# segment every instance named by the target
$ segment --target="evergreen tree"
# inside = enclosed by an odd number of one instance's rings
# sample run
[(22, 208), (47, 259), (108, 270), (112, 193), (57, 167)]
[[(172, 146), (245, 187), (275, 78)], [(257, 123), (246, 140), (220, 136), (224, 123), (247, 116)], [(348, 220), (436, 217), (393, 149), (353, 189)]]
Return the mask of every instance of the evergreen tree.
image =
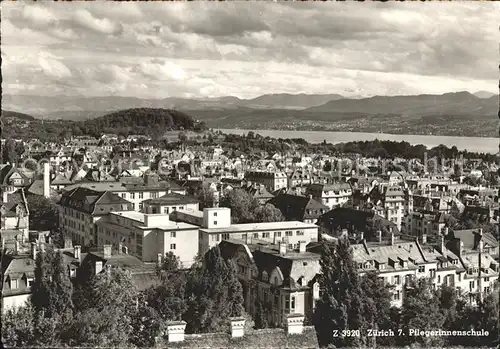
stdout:
[(139, 302), (137, 311), (135, 311), (131, 321), (132, 330), (129, 337), (129, 342), (138, 347), (153, 347), (155, 343), (155, 338), (159, 333), (164, 321), (156, 310), (149, 305), (144, 296), (144, 294), (139, 296)]
[(27, 306), (16, 309), (8, 310), (2, 317), (1, 339), (5, 347), (28, 347), (33, 345), (34, 341), (34, 331), (35, 333), (34, 322), (35, 312), (30, 303)]
[(408, 336), (409, 329), (431, 330), (442, 329), (445, 321), (445, 317), (440, 309), (440, 302), (438, 293), (434, 288), (432, 281), (425, 278), (411, 280), (405, 285), (403, 303), (401, 311), (401, 327), (406, 335), (404, 338), (404, 344), (409, 345), (416, 342), (426, 346), (432, 346), (441, 345), (443, 341), (443, 337), (424, 337)]
[(258, 299), (256, 306), (255, 324), (255, 328), (257, 329), (261, 329), (269, 327), (268, 318), (268, 313), (265, 308), (264, 306), (264, 302), (262, 300)]
[[(361, 284), (356, 268), (352, 259), (352, 253), (347, 239), (339, 239), (336, 245), (323, 243), (320, 262), (321, 268), (321, 273), (319, 278), (320, 286), (323, 290), (322, 297), (318, 300), (313, 318), (313, 323), (317, 331), (319, 344), (324, 347), (332, 344), (336, 346), (357, 346), (366, 344), (366, 329), (372, 325), (371, 321), (363, 319), (367, 314), (364, 308), (368, 307), (367, 302), (362, 293)], [(361, 337), (341, 337), (341, 330), (359, 330)], [(335, 336), (336, 332), (339, 336)]]
[(233, 316), (241, 316), (243, 309), (242, 302), (243, 304), (242, 286), (237, 279), (235, 266), (230, 262), (223, 259), (220, 253), (220, 249), (217, 245), (206, 253), (201, 267), (192, 270), (189, 274), (186, 286), (187, 303), (188, 307), (183, 319), (188, 323), (188, 330), (195, 333), (202, 332), (216, 332), (222, 330), (227, 323), (227, 318)]
[(73, 346), (102, 346), (106, 347), (113, 346), (126, 346), (132, 329), (132, 319), (137, 308), (137, 293), (129, 273), (120, 269), (111, 269), (110, 271), (96, 275), (92, 278), (92, 284), (91, 299), (87, 301), (89, 307), (77, 313), (68, 333), (70, 335), (69, 344)]

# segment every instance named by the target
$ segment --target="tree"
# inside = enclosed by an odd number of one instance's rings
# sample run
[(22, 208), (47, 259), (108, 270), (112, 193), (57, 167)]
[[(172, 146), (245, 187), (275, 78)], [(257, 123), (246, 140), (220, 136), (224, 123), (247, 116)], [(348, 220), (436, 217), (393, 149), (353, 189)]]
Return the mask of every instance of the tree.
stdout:
[(134, 314), (134, 309), (137, 304), (137, 292), (131, 278), (130, 273), (119, 268), (112, 268), (106, 272), (95, 275), (92, 279), (91, 299), (87, 301), (88, 307), (82, 311), (78, 312), (68, 331), (71, 335), (68, 343), (73, 346), (126, 346), (131, 332), (132, 319)]
[(34, 309), (29, 303), (27, 306), (12, 310), (8, 310), (2, 317), (2, 343), (7, 347), (28, 347), (33, 345), (34, 339)]
[(280, 210), (278, 209), (273, 205), (268, 203), (263, 206), (259, 205), (255, 210), (254, 217), (254, 221), (257, 222), (277, 222), (284, 221), (285, 219)]
[(30, 228), (36, 230), (48, 230), (53, 231), (58, 228), (58, 211), (57, 207), (52, 200), (40, 195), (28, 195), (26, 199), (27, 199), (28, 208), (30, 213), (29, 218), (30, 224)]
[(271, 204), (261, 205), (258, 200), (245, 191), (240, 189), (234, 189), (226, 194), (221, 200), (219, 205), (222, 207), (227, 207), (231, 209), (231, 216), (233, 224), (246, 223), (271, 222), (284, 221), (284, 218), (280, 211)]
[[(361, 287), (363, 295), (366, 297), (365, 318), (371, 322), (370, 329), (388, 330), (398, 328), (398, 324), (395, 320), (393, 314), (398, 311), (391, 306), (391, 294), (388, 288), (381, 279), (380, 280), (375, 272), (371, 272), (361, 276)], [(370, 339), (377, 342), (369, 343), (373, 346), (377, 344), (388, 345), (392, 345), (394, 340), (390, 337), (374, 337)]]
[(231, 213), (232, 223), (236, 224), (243, 223), (249, 223), (254, 221), (254, 214), (253, 210), (258, 207), (258, 202), (253, 198), (249, 194), (243, 190), (239, 189), (235, 189), (230, 191), (223, 197), (219, 203), (220, 207), (227, 207), (231, 209)]
[(73, 306), (72, 297), (73, 287), (71, 283), (67, 269), (60, 251), (56, 252), (49, 248), (46, 252), (37, 254), (35, 265), (35, 279), (32, 288), (31, 302), (34, 312), (34, 345), (41, 346), (54, 346), (59, 345), (64, 338), (69, 324), (71, 323), (73, 314)]
[(137, 311), (133, 314), (131, 323), (132, 329), (129, 339), (130, 343), (138, 347), (154, 347), (155, 343), (155, 339), (162, 327), (163, 320), (155, 309), (149, 306), (147, 302), (143, 296), (139, 296), (139, 303)]
[(189, 331), (194, 333), (205, 332), (215, 332), (219, 331), (227, 325), (227, 318), (233, 316), (241, 316), (243, 312), (243, 296), (242, 287), (237, 278), (235, 265), (230, 261), (225, 261), (221, 256), (219, 247), (217, 246), (207, 252), (204, 257), (204, 261), (202, 267), (191, 271), (189, 275), (186, 287), (186, 294), (188, 298), (188, 307), (186, 312), (183, 317), (188, 324)]
[[(323, 243), (321, 249), (321, 273), (319, 279), (320, 286), (323, 290), (322, 297), (318, 300), (313, 318), (313, 323), (316, 329), (320, 346), (327, 346), (331, 344), (338, 346), (358, 346), (366, 343), (366, 330), (373, 324), (372, 320), (362, 318), (368, 314), (365, 310), (366, 302), (362, 294), (361, 285), (352, 257), (352, 252), (347, 239), (339, 239), (336, 245)], [(359, 330), (362, 337), (346, 337), (334, 336), (337, 330), (339, 334), (343, 330)]]
[(11, 164), (16, 164), (20, 160), (20, 156), (17, 152), (16, 142), (12, 139), (8, 138), (5, 142), (2, 148), (2, 162), (5, 163), (9, 162)]
[(266, 308), (263, 301), (259, 298), (256, 305), (255, 326), (256, 329), (261, 329), (269, 327), (268, 319), (268, 315), (269, 311)]
[(438, 292), (434, 288), (432, 281), (426, 278), (411, 280), (405, 284), (403, 303), (401, 311), (401, 327), (406, 336), (404, 338), (405, 345), (410, 345), (416, 342), (426, 346), (437, 346), (442, 344), (442, 337), (417, 337), (408, 335), (410, 329), (431, 330), (442, 329), (445, 319), (445, 317), (440, 310), (440, 302)]
[(180, 266), (180, 261), (179, 257), (174, 254), (173, 252), (169, 251), (164, 256), (160, 267), (160, 271), (163, 271), (167, 273), (170, 273), (178, 270)]
[(73, 309), (72, 294), (73, 288), (67, 269), (60, 251), (56, 252), (49, 248), (46, 252), (37, 254), (35, 265), (35, 277), (32, 290), (31, 302), (36, 312), (44, 314), (41, 316), (50, 318), (58, 315), (64, 317), (71, 313)]

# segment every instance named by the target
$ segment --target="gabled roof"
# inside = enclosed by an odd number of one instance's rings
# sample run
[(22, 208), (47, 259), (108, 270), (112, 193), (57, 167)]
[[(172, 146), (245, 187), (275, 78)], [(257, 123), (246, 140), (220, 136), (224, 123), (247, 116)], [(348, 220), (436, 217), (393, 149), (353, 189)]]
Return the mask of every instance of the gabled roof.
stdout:
[(329, 207), (317, 201), (310, 197), (285, 194), (281, 194), (268, 201), (281, 211), (284, 217), (288, 220), (298, 220), (302, 221), (305, 219), (317, 218), (321, 215), (329, 211)]

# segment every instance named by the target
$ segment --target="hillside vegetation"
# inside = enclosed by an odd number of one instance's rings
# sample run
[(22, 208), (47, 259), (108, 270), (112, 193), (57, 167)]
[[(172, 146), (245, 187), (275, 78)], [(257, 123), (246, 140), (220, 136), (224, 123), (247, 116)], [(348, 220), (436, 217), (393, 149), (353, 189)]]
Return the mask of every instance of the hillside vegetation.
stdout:
[(2, 110), (2, 117), (5, 118), (13, 118), (28, 121), (34, 120), (36, 119), (32, 116), (27, 114), (11, 111), (6, 110)]
[(31, 120), (26, 124), (20, 125), (20, 122), (5, 123), (4, 129), (5, 134), (13, 138), (37, 138), (41, 140), (52, 140), (59, 139), (71, 136), (80, 136), (85, 135), (97, 137), (104, 133), (111, 133), (125, 135), (147, 135), (153, 137), (160, 137), (167, 131), (177, 130), (202, 131), (206, 128), (204, 123), (196, 121), (189, 115), (179, 111), (164, 109), (142, 108), (133, 108), (114, 112), (91, 120), (81, 121), (57, 120), (45, 120), (35, 119)]

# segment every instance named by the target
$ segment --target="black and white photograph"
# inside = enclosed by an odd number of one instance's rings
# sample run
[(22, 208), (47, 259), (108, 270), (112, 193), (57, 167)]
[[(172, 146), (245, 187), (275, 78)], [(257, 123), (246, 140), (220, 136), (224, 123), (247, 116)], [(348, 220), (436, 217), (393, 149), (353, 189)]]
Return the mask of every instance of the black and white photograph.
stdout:
[(229, 349), (300, 348), (492, 348), (500, 346), (499, 302), (500, 146), (500, 2), (474, 1), (44, 1), (1, 1), (1, 116), (0, 207), (1, 343), (4, 348), (225, 348)]

